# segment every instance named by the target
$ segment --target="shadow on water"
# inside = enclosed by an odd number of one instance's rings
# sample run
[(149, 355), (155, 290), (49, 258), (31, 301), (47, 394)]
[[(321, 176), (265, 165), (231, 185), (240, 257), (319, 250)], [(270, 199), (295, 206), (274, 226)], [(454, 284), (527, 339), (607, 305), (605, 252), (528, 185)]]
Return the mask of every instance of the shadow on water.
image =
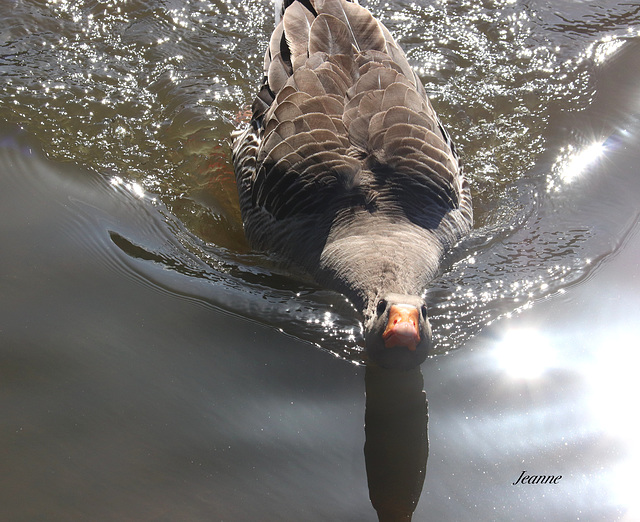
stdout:
[(420, 368), (408, 371), (390, 370), (368, 365), (365, 372), (366, 394), (365, 431), (366, 439), (364, 450), (370, 498), (381, 522), (395, 522), (410, 521), (422, 493), (428, 458), (428, 409), (426, 395), (423, 389), (423, 376)]

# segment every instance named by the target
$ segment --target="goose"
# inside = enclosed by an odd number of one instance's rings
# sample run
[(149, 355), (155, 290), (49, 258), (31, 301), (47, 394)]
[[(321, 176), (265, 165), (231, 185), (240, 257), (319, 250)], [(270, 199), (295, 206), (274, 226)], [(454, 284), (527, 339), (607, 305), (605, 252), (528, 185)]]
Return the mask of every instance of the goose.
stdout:
[(438, 275), (444, 253), (469, 232), (473, 222), (470, 187), (464, 176), (454, 144), (436, 114), (423, 85), (387, 28), (354, 0), (279, 0), (276, 5), (276, 25), (265, 53), (263, 82), (252, 104), (252, 116), (245, 128), (233, 132), (232, 157), (245, 233), (252, 248), (272, 254), (284, 264), (309, 275), (318, 285), (342, 293), (361, 314), (364, 330), (364, 352), (367, 362), (387, 368), (412, 369), (425, 361), (433, 342), (425, 298), (427, 285)]

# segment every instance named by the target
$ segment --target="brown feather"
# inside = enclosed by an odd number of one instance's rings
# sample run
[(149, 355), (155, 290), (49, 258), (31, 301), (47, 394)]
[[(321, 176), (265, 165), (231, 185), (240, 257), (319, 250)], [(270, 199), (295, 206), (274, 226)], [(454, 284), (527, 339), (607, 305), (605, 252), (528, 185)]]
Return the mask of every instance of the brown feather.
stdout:
[[(270, 38), (269, 46), (265, 54), (269, 57), (269, 61), (275, 56), (280, 53), (281, 49), (281, 42), (283, 37), (284, 27), (283, 23), (281, 21), (276, 27)], [(265, 57), (265, 73), (268, 69), (269, 65)]]
[(415, 90), (400, 82), (394, 82), (385, 89), (383, 94), (383, 98), (380, 104), (380, 109), (385, 110), (399, 106), (401, 107), (406, 106), (417, 112), (422, 111), (422, 105), (419, 96), (417, 101), (413, 98), (414, 104), (407, 103), (408, 92), (415, 92)]
[(394, 139), (399, 139), (405, 137), (414, 137), (420, 139), (424, 139), (427, 132), (424, 128), (413, 125), (403, 123), (399, 123), (392, 126), (388, 128), (385, 137), (385, 141), (390, 141)]
[(292, 63), (292, 69), (294, 72), (303, 67), (307, 66), (308, 58), (305, 54), (301, 54), (297, 56), (296, 56)]
[(288, 100), (276, 106), (274, 113), (274, 117), (279, 121), (292, 120), (298, 116), (302, 115), (300, 108), (295, 104)]
[(312, 96), (321, 96), (327, 94), (324, 89), (315, 72), (305, 67), (301, 67), (293, 73), (293, 75), (290, 80), (292, 85), (300, 91), (308, 94)]
[(356, 83), (352, 88), (355, 93), (357, 93), (379, 89), (383, 89), (389, 86), (390, 84), (395, 82), (397, 78), (402, 77), (395, 70), (379, 67), (370, 70), (360, 77)]
[(367, 150), (369, 139), (369, 118), (365, 117), (357, 117), (351, 121), (348, 127), (349, 140), (352, 145), (361, 150)]
[(344, 98), (348, 88), (352, 85), (353, 81), (345, 72), (341, 67), (327, 60), (316, 68), (315, 71), (319, 74), (325, 74), (331, 77), (340, 90), (339, 97)]
[(347, 91), (346, 96), (347, 102), (345, 105), (345, 111), (353, 109), (357, 109), (361, 100), (363, 96), (367, 94), (367, 90), (359, 93), (355, 93), (353, 86)]
[(306, 113), (302, 118), (304, 119), (310, 130), (313, 129), (325, 129), (337, 133), (338, 131), (332, 119), (327, 115), (322, 112)]
[(345, 110), (342, 119), (345, 128), (349, 128), (352, 122), (358, 115), (358, 108), (357, 106), (347, 110)]
[(352, 82), (339, 67), (334, 64), (327, 61), (315, 69), (316, 73), (320, 75), (325, 75), (330, 77), (339, 89), (339, 96), (344, 97), (348, 88), (351, 86)]
[(317, 69), (319, 67), (323, 64), (328, 60), (329, 56), (325, 51), (319, 51), (314, 53), (310, 54), (305, 64), (305, 66), (313, 70)]
[(289, 68), (283, 61), (280, 53), (277, 53), (272, 59), (270, 63), (267, 76), (269, 85), (273, 92), (279, 92), (285, 85), (290, 76)]
[(430, 129), (433, 123), (431, 122), (417, 112), (405, 107), (393, 107), (385, 112), (382, 124), (386, 129), (397, 123), (407, 123), (421, 126)]
[(312, 128), (309, 123), (307, 114), (303, 114), (303, 115), (296, 117), (292, 122), (295, 128), (294, 132), (290, 134), (287, 138), (293, 134), (296, 134), (304, 132), (308, 132), (312, 130)]
[[(401, 69), (404, 75), (415, 85), (417, 78), (404, 53), (399, 47), (387, 29), (383, 24), (379, 24), (381, 30), (386, 41), (386, 52), (393, 62), (397, 64)], [(422, 83), (417, 80), (417, 84), (422, 88)]]
[[(383, 122), (386, 114), (386, 112), (382, 112), (376, 114), (371, 117), (367, 131), (369, 135), (369, 150), (373, 151), (382, 149), (382, 142), (384, 135), (390, 126), (385, 126)], [(379, 137), (382, 136), (382, 139)]]
[(289, 145), (302, 156), (304, 157), (303, 151), (305, 146), (310, 144), (313, 146), (317, 146), (321, 144), (328, 149), (342, 147), (342, 142), (335, 132), (325, 129), (312, 129), (311, 131), (299, 133), (291, 136), (286, 140)]
[(360, 100), (358, 107), (358, 111), (361, 117), (366, 116), (368, 121), (373, 114), (380, 112), (386, 91), (386, 90), (377, 89), (377, 90), (366, 91)]
[(359, 76), (358, 70), (352, 54), (339, 54), (328, 56), (327, 60), (341, 71), (345, 78), (348, 85), (353, 84)]
[(333, 115), (338, 116), (342, 114), (345, 108), (339, 100), (329, 95), (320, 96), (306, 100), (300, 104), (300, 110), (306, 113), (313, 112), (323, 112), (328, 115)]
[(314, 21), (311, 28), (309, 39), (309, 55), (318, 52), (325, 52), (329, 55), (349, 54), (352, 53), (353, 44), (350, 32), (347, 27), (342, 21), (335, 17), (327, 14), (320, 14)]
[(435, 146), (425, 140), (420, 149), (421, 154), (434, 158), (441, 162), (452, 174), (458, 172), (458, 163), (449, 152), (449, 147), (440, 140), (442, 146), (440, 147)]
[[(364, 62), (359, 68), (359, 76), (362, 76), (369, 72), (371, 69), (380, 68), (385, 68), (385, 65), (381, 62), (380, 62), (372, 60), (370, 61)], [(387, 67), (387, 68), (392, 69), (391, 67)], [(393, 69), (396, 70), (398, 69)]]
[(285, 85), (277, 94), (275, 98), (275, 103), (280, 104), (291, 96), (299, 92), (291, 85)]
[(346, 91), (346, 87), (337, 75), (332, 75), (330, 70), (323, 69), (316, 69), (319, 79), (325, 90), (328, 94), (334, 94), (343, 97)]
[(269, 157), (271, 162), (275, 163), (279, 159), (285, 156), (290, 153), (295, 152), (292, 146), (286, 141), (281, 141), (277, 146), (272, 149), (267, 149), (261, 146), (257, 157), (258, 163), (264, 163)]
[(293, 104), (300, 107), (305, 101), (315, 99), (311, 95), (305, 92), (301, 92), (288, 85), (284, 90), (290, 87), (294, 91), (279, 103), (283, 103), (285, 101)]
[(388, 159), (388, 163), (394, 166), (396, 170), (400, 170), (403, 165), (413, 165), (416, 171), (428, 177), (435, 183), (445, 188), (449, 186), (453, 182), (453, 178), (449, 170), (441, 163), (429, 156), (421, 154), (415, 154), (415, 148), (408, 144), (400, 143), (394, 151), (394, 156)]
[(273, 96), (271, 92), (266, 85), (263, 85), (253, 102), (252, 107), (253, 118), (258, 118), (262, 117), (264, 113), (268, 111), (273, 101)]
[(399, 161), (395, 161), (388, 163), (392, 167), (395, 175), (406, 175), (407, 179), (412, 187), (423, 187), (428, 189), (430, 197), (438, 199), (443, 204), (448, 207), (456, 207), (458, 198), (452, 188), (452, 184), (439, 174), (445, 168), (440, 164), (430, 158), (422, 156), (419, 161), (413, 158), (409, 158), (405, 155)]
[[(288, 136), (299, 131), (296, 128), (295, 120), (291, 121), (292, 120), (288, 120), (279, 123), (272, 131), (279, 136), (281, 140), (285, 140)], [(268, 136), (265, 129), (265, 142), (268, 138)]]
[(344, 23), (349, 32), (350, 38), (358, 51), (370, 49), (384, 50), (386, 44), (384, 35), (377, 22), (367, 10), (354, 3), (337, 0), (325, 0), (319, 8), (319, 12), (331, 15)]
[(389, 60), (389, 55), (386, 51), (382, 51), (374, 49), (368, 49), (360, 52), (356, 57), (356, 63), (358, 67), (361, 67), (367, 63), (371, 62), (375, 62), (383, 64), (385, 60)]
[(301, 56), (308, 57), (308, 47), (311, 25), (314, 19), (310, 11), (298, 2), (293, 2), (286, 10), (283, 19), (284, 33), (286, 40), (291, 52), (291, 61), (295, 64), (297, 57)]

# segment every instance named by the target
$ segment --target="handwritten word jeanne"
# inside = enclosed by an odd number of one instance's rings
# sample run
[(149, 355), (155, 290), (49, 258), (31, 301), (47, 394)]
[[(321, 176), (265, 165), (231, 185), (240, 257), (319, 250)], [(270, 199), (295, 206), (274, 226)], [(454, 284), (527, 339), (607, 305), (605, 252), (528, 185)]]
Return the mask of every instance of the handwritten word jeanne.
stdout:
[(512, 483), (513, 485), (522, 484), (557, 484), (562, 479), (562, 475), (527, 475), (525, 469), (516, 481)]

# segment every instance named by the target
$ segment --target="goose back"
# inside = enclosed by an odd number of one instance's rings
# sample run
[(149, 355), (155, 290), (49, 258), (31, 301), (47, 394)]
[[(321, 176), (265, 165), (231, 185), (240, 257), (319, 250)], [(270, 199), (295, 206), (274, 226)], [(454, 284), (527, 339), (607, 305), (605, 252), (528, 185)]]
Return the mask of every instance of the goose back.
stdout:
[(234, 135), (233, 159), (246, 235), (254, 248), (269, 251), (305, 270), (319, 281), (348, 295), (360, 306), (365, 306), (368, 294), (382, 292), (380, 287), (396, 285), (392, 290), (415, 293), (436, 274), (442, 252), (470, 230), (472, 220), (471, 197), (454, 145), (432, 107), (421, 82), (388, 30), (359, 4), (343, 0), (285, 0), (279, 9), (279, 21), (265, 53), (263, 83), (252, 105), (252, 119), (245, 130)]

